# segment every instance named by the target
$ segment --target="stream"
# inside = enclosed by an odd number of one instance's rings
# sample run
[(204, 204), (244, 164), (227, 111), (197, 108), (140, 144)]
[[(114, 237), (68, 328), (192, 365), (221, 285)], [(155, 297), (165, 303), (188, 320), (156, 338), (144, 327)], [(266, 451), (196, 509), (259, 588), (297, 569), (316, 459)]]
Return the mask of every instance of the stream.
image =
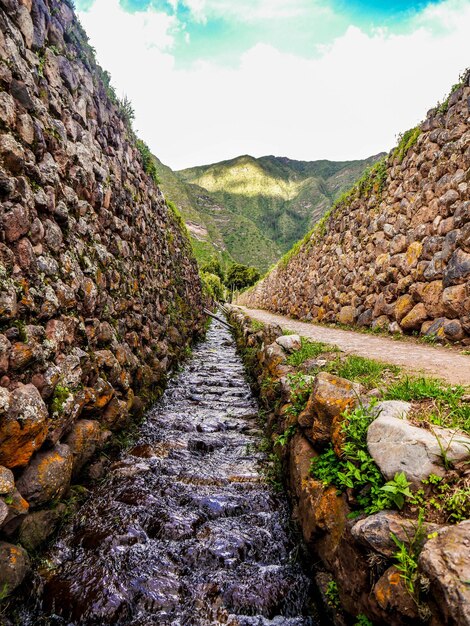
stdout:
[(197, 345), (183, 370), (171, 380), (163, 396), (147, 414), (138, 442), (111, 465), (109, 473), (69, 524), (63, 528), (47, 556), (47, 568), (35, 583), (36, 605), (22, 616), (22, 625), (145, 625), (200, 626), (222, 624), (233, 626), (319, 626), (312, 603), (311, 582), (298, 559), (299, 545), (291, 531), (290, 512), (285, 495), (277, 493), (265, 480), (261, 466), (266, 454), (258, 450), (262, 437), (258, 420), (258, 406), (245, 377), (244, 368), (229, 330), (213, 322), (205, 340)]

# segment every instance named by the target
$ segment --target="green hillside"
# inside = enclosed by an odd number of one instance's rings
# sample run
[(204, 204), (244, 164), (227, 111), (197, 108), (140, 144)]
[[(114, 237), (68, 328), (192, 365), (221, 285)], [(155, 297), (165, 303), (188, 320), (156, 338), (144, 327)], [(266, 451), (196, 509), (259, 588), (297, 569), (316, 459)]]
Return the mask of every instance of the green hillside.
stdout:
[(358, 161), (333, 162), (325, 160), (306, 162), (271, 156), (256, 158), (247, 155), (223, 162), (174, 172), (156, 158), (155, 162), (163, 193), (178, 206), (188, 227), (198, 262), (203, 262), (216, 255), (226, 267), (234, 261), (248, 265), (253, 265), (264, 272), (272, 265), (317, 222), (338, 196), (347, 189), (361, 176), (365, 169), (377, 161), (381, 155)]

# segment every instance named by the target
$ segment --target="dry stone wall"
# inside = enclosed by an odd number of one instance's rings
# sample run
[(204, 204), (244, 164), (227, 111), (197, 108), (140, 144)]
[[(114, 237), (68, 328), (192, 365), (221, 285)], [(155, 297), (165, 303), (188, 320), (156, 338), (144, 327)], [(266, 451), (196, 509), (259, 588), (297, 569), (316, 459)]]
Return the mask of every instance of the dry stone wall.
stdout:
[[(22, 545), (37, 545), (28, 528), (43, 536), (53, 516), (36, 510), (65, 495), (71, 480), (110, 435), (124, 426), (163, 384), (165, 375), (203, 324), (202, 299), (196, 264), (178, 216), (168, 208), (161, 193), (144, 170), (140, 154), (109, 85), (109, 78), (98, 66), (69, 2), (58, 0), (0, 0), (0, 527), (3, 538), (23, 536)], [(28, 563), (21, 547), (0, 543), (1, 590), (14, 588), (24, 573), (11, 565)]]
[(418, 140), (403, 153), (406, 143), (389, 155), (382, 167), (334, 210), (326, 225), (325, 235), (318, 229), (286, 263), (281, 262), (256, 286), (239, 297), (238, 303), (253, 308), (261, 308), (308, 320), (377, 327), (395, 332), (419, 332), (447, 340), (470, 344), (470, 128), (469, 124), (470, 76), (469, 72), (445, 105), (430, 111), (414, 137)]

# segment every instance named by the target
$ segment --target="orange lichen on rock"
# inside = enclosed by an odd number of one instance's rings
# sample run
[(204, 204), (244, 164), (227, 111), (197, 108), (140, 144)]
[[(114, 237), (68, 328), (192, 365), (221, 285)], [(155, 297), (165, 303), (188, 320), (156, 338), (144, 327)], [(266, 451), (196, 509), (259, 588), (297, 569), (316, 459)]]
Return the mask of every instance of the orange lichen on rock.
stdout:
[(20, 386), (11, 393), (9, 410), (0, 419), (0, 464), (8, 468), (19, 467), (27, 465), (34, 452), (40, 448), (47, 435), (47, 409), (37, 389), (32, 384)]

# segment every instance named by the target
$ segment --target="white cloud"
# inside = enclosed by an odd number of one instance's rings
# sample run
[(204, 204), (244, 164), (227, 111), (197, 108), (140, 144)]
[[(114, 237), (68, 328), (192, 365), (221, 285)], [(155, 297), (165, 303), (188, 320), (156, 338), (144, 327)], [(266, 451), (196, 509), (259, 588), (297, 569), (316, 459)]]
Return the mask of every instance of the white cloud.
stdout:
[(253, 22), (265, 19), (280, 19), (299, 16), (312, 9), (312, 2), (308, 0), (289, 0), (288, 4), (285, 0), (181, 0), (181, 3), (187, 6), (191, 11), (195, 18), (205, 22), (211, 17), (229, 19), (233, 19), (243, 22)]
[(121, 9), (117, 0), (96, 0), (91, 10), (79, 15), (104, 67), (109, 70), (119, 91), (128, 94), (136, 109), (136, 128), (158, 157), (175, 168), (211, 162), (247, 153), (257, 156), (273, 154), (311, 160), (320, 158), (341, 159), (360, 158), (392, 147), (397, 134), (416, 124), (436, 102), (444, 97), (470, 59), (470, 3), (462, 0), (451, 0), (429, 8), (415, 19), (414, 27), (404, 34), (391, 34), (382, 29), (369, 35), (352, 26), (328, 47), (321, 48), (318, 58), (307, 59), (281, 52), (270, 46), (259, 44), (243, 54), (237, 68), (220, 67), (214, 62), (198, 62), (188, 69), (179, 69), (171, 52), (176, 19), (151, 10), (130, 15)]

